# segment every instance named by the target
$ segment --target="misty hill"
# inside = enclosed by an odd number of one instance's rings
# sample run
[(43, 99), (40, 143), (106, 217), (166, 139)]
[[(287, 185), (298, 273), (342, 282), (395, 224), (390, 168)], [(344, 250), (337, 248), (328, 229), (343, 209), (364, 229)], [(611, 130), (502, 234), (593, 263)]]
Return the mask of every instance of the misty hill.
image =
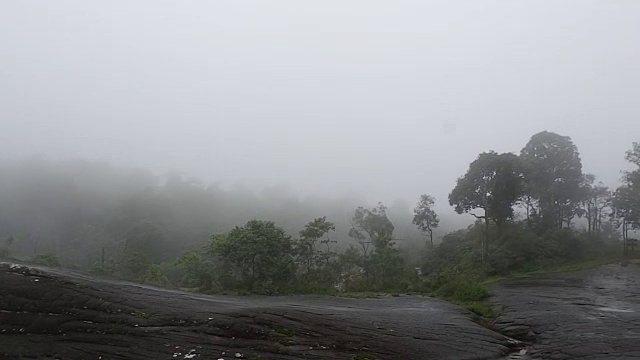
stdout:
[[(65, 161), (51, 161), (40, 158), (32, 158), (25, 161), (7, 161), (0, 163), (0, 239), (14, 238), (13, 249), (16, 256), (24, 257), (44, 253), (52, 253), (67, 263), (88, 266), (99, 260), (103, 248), (109, 253), (126, 237), (142, 227), (157, 234), (156, 261), (170, 260), (167, 254), (179, 254), (185, 250), (203, 245), (213, 234), (225, 232), (254, 218), (273, 221), (294, 236), (313, 218), (324, 216), (336, 224), (336, 232), (332, 237), (343, 247), (352, 242), (346, 235), (351, 227), (349, 222), (356, 207), (371, 205), (356, 197), (312, 197), (300, 198), (283, 187), (271, 187), (257, 193), (242, 187), (224, 188), (215, 184), (204, 184), (175, 175), (161, 176), (143, 169), (119, 167), (104, 163), (81, 160)], [(395, 233), (399, 246), (422, 246), (426, 239), (411, 222), (413, 204), (400, 200), (388, 205), (388, 214), (396, 229)], [(468, 225), (468, 218), (456, 216), (444, 217), (436, 238), (451, 230)]]

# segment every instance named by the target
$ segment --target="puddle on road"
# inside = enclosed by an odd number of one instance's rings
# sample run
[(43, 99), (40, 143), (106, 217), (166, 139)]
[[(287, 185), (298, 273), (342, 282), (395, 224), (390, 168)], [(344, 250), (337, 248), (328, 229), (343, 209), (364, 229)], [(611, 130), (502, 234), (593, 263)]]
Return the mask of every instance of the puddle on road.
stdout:
[(502, 360), (522, 360), (529, 359), (528, 355), (527, 357), (528, 350), (527, 348), (523, 348), (521, 349), (516, 349), (512, 352), (507, 355), (506, 357), (502, 358)]
[(528, 350), (528, 346), (521, 341), (509, 338), (508, 342), (511, 346), (511, 351), (504, 357), (499, 360), (525, 360), (531, 358), (527, 356)]
[(626, 309), (621, 309), (609, 307), (600, 307), (596, 309), (598, 310), (608, 312), (628, 313), (636, 312), (635, 311)]

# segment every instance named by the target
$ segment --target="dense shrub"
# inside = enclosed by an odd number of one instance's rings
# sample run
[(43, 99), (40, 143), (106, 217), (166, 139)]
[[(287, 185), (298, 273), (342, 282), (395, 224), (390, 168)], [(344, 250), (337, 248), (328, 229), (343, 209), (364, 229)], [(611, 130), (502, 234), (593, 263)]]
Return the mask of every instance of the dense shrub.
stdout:
[(42, 254), (38, 254), (28, 259), (27, 258), (27, 262), (34, 264), (42, 265), (50, 267), (60, 267), (61, 265), (59, 259), (54, 255), (50, 253), (44, 253)]

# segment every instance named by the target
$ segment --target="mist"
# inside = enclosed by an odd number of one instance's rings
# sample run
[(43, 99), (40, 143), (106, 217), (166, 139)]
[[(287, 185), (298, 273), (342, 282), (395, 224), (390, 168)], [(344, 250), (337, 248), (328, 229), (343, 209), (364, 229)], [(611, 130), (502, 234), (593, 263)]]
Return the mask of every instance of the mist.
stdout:
[(240, 185), (257, 192), (273, 186), (286, 187), (299, 197), (356, 194), (371, 203), (403, 201), (413, 206), (422, 192), (434, 195), (438, 210), (453, 213), (445, 200), (454, 183), (480, 151), (519, 151), (531, 134), (544, 130), (570, 135), (580, 150), (586, 173), (594, 173), (609, 186), (616, 186), (625, 163), (622, 155), (636, 136), (633, 130), (639, 117), (640, 47), (639, 4), (633, 1), (495, 2), (452, 1), (442, 4), (407, 1), (394, 4), (372, 1), (299, 3), (295, 1), (226, 3), (198, 2), (178, 5), (164, 1), (91, 4), (74, 0), (49, 3), (25, 1), (0, 4), (0, 74), (3, 79), (0, 89), (0, 158), (17, 161), (37, 154), (53, 161), (79, 159), (147, 169), (160, 176), (175, 173), (232, 188)]
[(640, 246), (640, 0), (501, 0), (397, 1), (359, 0), (133, 1), (0, 1), (0, 358), (300, 359), (419, 359), (638, 358), (638, 295)]

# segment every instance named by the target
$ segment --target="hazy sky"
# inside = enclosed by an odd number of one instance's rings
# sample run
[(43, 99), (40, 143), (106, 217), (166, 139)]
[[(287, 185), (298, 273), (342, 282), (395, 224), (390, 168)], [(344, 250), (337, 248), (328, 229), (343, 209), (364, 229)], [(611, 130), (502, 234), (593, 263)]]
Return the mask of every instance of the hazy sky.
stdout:
[(285, 183), (301, 193), (323, 194), (358, 192), (373, 200), (416, 199), (420, 193), (431, 193), (444, 205), (448, 193), (478, 153), (489, 150), (518, 152), (535, 132), (548, 130), (571, 136), (581, 152), (585, 171), (594, 173), (614, 187), (625, 163), (623, 152), (640, 139), (640, 1), (370, 1), (156, 1), (21, 1), (0, 2), (0, 157), (14, 159), (42, 153), (53, 159), (80, 158), (103, 160), (122, 165), (142, 166), (161, 172), (172, 170), (209, 180), (255, 185)]

